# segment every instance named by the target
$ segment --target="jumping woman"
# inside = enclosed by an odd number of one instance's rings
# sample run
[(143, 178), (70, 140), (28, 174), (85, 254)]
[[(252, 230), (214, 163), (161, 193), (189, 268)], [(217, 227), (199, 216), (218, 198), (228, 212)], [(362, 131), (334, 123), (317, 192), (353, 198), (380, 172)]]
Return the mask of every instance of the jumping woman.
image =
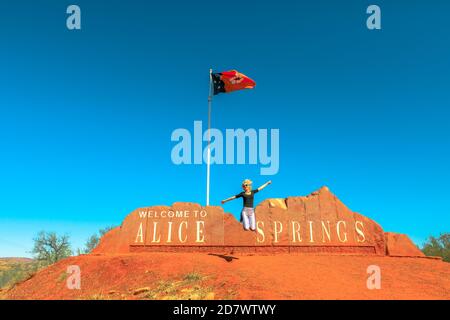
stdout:
[(247, 179), (242, 182), (242, 187), (244, 191), (234, 196), (227, 199), (221, 201), (222, 204), (229, 201), (239, 198), (243, 198), (243, 208), (241, 212), (241, 223), (243, 221), (244, 229), (248, 231), (250, 229), (255, 232), (256, 228), (256, 221), (254, 209), (254, 195), (258, 192), (266, 187), (273, 182), (269, 181), (267, 182), (255, 190), (252, 190), (252, 180)]

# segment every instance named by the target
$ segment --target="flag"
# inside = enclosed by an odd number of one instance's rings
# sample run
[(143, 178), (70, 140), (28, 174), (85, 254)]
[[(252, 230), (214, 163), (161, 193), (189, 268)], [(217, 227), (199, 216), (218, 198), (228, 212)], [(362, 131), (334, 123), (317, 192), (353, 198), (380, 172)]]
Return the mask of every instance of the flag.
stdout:
[(233, 71), (229, 71), (218, 73), (212, 73), (213, 86), (214, 90), (214, 95), (221, 93), (226, 93), (238, 90), (247, 89), (253, 89), (256, 85), (255, 81), (251, 79), (243, 74), (235, 70), (231, 70)]

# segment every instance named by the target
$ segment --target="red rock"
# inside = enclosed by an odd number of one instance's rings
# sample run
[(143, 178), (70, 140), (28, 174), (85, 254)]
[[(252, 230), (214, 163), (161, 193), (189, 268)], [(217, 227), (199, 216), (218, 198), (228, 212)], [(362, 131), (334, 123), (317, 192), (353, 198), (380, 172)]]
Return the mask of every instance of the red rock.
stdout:
[(221, 207), (214, 206), (204, 207), (194, 203), (175, 203), (171, 206), (157, 206), (137, 209), (127, 216), (120, 227), (112, 230), (103, 236), (93, 254), (138, 252), (143, 251), (207, 251), (230, 252), (290, 252), (347, 253), (381, 255), (386, 255), (384, 232), (381, 227), (371, 219), (351, 211), (334, 195), (325, 186), (308, 196), (300, 197), (289, 197), (285, 199), (267, 199), (256, 206), (257, 232), (244, 231), (242, 225), (231, 214), (225, 213)]
[(117, 227), (109, 231), (105, 234), (101, 238), (99, 243), (96, 248), (92, 250), (91, 254), (109, 253), (128, 252), (129, 248), (129, 244), (124, 241), (123, 240), (121, 244), (121, 227)]
[[(256, 209), (257, 220), (263, 221), (269, 237), (263, 242), (267, 245), (278, 246), (288, 246), (290, 251), (315, 252), (338, 252), (385, 255), (384, 234), (382, 228), (375, 222), (361, 215), (351, 211), (331, 193), (326, 186), (306, 197), (288, 197), (285, 202), (286, 206), (285, 210), (282, 206), (273, 206), (270, 199), (262, 202)], [(281, 227), (283, 231), (279, 232)]]
[(392, 256), (398, 256), (419, 257), (423, 257), (426, 255), (409, 239), (408, 235), (389, 232), (385, 232), (386, 246), (386, 251), (387, 255)]

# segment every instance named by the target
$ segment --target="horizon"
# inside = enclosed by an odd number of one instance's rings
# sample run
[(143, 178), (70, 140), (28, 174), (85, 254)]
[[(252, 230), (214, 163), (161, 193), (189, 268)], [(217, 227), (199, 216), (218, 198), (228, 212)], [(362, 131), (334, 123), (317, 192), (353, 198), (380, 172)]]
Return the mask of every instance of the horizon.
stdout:
[[(20, 0), (0, 4), (0, 35), (7, 49), (0, 51), (0, 86), (1, 184), (0, 201), (0, 257), (30, 257), (34, 238), (40, 230), (69, 235), (72, 249), (82, 248), (88, 237), (105, 227), (118, 226), (129, 213), (138, 208), (177, 202), (193, 202), (205, 205), (206, 164), (174, 165), (171, 153), (176, 143), (170, 139), (173, 132), (181, 127), (191, 130), (195, 121), (207, 122), (209, 68), (217, 72), (235, 69), (257, 81), (254, 89), (214, 96), (212, 104), (212, 127), (222, 132), (229, 129), (279, 130), (279, 167), (276, 175), (261, 175), (262, 163), (211, 165), (211, 205), (220, 205), (221, 200), (239, 193), (243, 179), (252, 179), (254, 189), (271, 179), (273, 183), (255, 196), (256, 205), (265, 199), (307, 195), (325, 185), (349, 208), (379, 223), (384, 230), (407, 234), (419, 246), (429, 237), (450, 231), (448, 192), (450, 153), (450, 96), (448, 77), (450, 70), (449, 24), (446, 14), (450, 9), (450, 3), (435, 1), (433, 5), (412, 1), (376, 1), (382, 10), (382, 30), (368, 30), (366, 24), (368, 3), (354, 0), (342, 4), (327, 0), (312, 3), (259, 1), (216, 3), (146, 3), (139, 1), (109, 3), (80, 0), (82, 29), (71, 31), (66, 28), (66, 2)], [(237, 200), (221, 206), (237, 218), (243, 203)]]

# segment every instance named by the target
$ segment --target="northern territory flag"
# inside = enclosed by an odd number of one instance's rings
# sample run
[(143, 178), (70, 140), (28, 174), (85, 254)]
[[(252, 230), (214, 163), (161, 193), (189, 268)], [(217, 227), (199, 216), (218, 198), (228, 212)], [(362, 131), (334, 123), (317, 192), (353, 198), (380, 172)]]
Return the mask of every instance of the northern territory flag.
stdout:
[(214, 95), (221, 93), (226, 93), (238, 90), (247, 89), (253, 89), (256, 85), (255, 81), (251, 79), (243, 74), (235, 70), (231, 70), (233, 71), (229, 71), (218, 73), (212, 73), (212, 78), (214, 90)]

